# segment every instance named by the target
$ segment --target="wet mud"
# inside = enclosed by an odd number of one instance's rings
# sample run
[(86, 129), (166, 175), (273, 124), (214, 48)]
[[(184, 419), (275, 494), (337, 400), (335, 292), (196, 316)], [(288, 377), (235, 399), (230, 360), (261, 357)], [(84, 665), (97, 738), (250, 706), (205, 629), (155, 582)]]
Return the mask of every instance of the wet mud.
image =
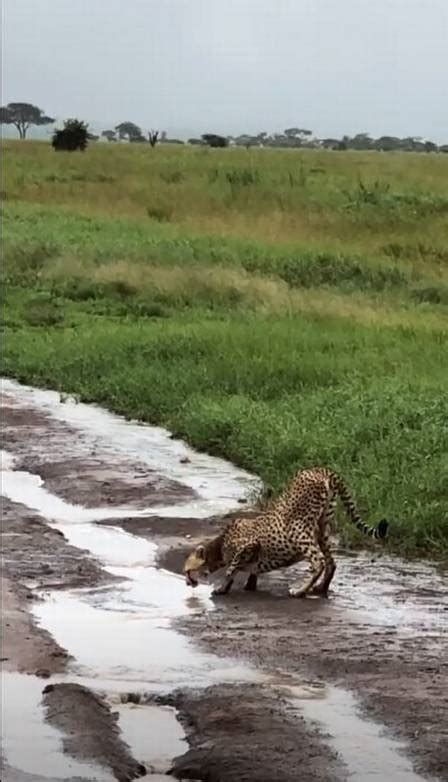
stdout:
[(2, 642), (1, 646), (2, 666), (2, 671), (17, 671), (25, 673), (32, 673), (43, 678), (65, 670), (68, 657), (67, 651), (60, 646), (48, 632), (38, 626), (30, 612), (28, 603), (34, 598), (32, 592), (20, 583), (2, 576), (1, 584), (2, 606)]
[[(3, 537), (6, 618), (5, 686), (13, 717), (3, 750), (2, 781), (133, 779), (144, 770), (150, 779), (247, 780), (333, 780), (411, 782), (428, 778), (448, 780), (448, 597), (446, 574), (427, 563), (405, 563), (387, 556), (387, 550), (353, 556), (339, 554), (334, 592), (329, 599), (290, 600), (286, 595), (288, 582), (301, 578), (301, 567), (264, 577), (258, 593), (232, 592), (227, 598), (212, 600), (209, 585), (190, 591), (179, 574), (185, 553), (197, 538), (217, 532), (226, 513), (246, 513), (258, 481), (222, 462), (195, 454), (160, 430), (125, 422), (99, 410), (59, 400), (58, 395), (7, 384), (4, 410)], [(42, 737), (29, 750), (36, 762), (19, 754), (26, 732)], [(14, 718), (14, 698), (29, 704), (30, 722)]]
[(8, 498), (2, 498), (2, 516), (1, 545), (4, 573), (13, 579), (30, 586), (35, 590), (40, 589), (74, 588), (86, 586), (95, 586), (112, 581), (112, 577), (105, 572), (94, 558), (86, 551), (69, 545), (63, 532), (48, 525), (43, 519), (20, 503), (11, 502)]
[(286, 698), (273, 693), (259, 685), (222, 685), (197, 692), (185, 694), (179, 693), (172, 700), (180, 714), (190, 747), (188, 752), (174, 761), (173, 775), (179, 779), (203, 779), (209, 782), (240, 782), (256, 780), (260, 782), (289, 782), (299, 779), (303, 782), (330, 782), (347, 779), (347, 770), (335, 750), (323, 742), (319, 729), (308, 724), (303, 716), (294, 712)]
[(110, 770), (119, 782), (125, 782), (146, 775), (147, 770), (144, 765), (133, 758), (130, 749), (123, 740), (118, 723), (118, 713), (114, 713), (104, 699), (82, 685), (71, 683), (48, 684), (43, 691), (43, 702), (48, 723), (56, 727), (64, 734), (63, 743), (64, 752), (72, 757), (90, 760)]

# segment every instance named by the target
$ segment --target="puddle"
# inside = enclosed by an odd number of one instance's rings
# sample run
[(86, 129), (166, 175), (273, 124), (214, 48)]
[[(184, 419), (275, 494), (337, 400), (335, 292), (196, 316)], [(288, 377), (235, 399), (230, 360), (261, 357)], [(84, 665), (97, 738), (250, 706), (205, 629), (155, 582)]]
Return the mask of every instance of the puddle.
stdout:
[(6, 672), (2, 672), (1, 682), (2, 686), (2, 750), (9, 766), (20, 771), (49, 779), (72, 779), (76, 777), (97, 782), (114, 782), (115, 778), (105, 769), (90, 763), (78, 761), (63, 753), (62, 734), (44, 720), (44, 708), (41, 703), (43, 685), (42, 680), (32, 676)]
[(145, 509), (137, 510), (130, 508), (113, 508), (109, 507), (99, 508), (86, 508), (68, 503), (50, 492), (44, 487), (42, 479), (37, 475), (22, 470), (12, 470), (15, 459), (14, 455), (2, 450), (2, 462), (1, 483), (3, 496), (8, 497), (11, 501), (20, 503), (37, 512), (49, 521), (57, 521), (62, 524), (82, 524), (110, 519), (132, 517), (144, 517), (149, 515), (150, 511)]
[(18, 407), (33, 407), (50, 415), (76, 429), (109, 452), (112, 459), (120, 454), (143, 463), (158, 474), (181, 483), (195, 491), (199, 496), (198, 500), (162, 508), (154, 506), (145, 514), (200, 518), (231, 511), (239, 507), (239, 500), (250, 497), (259, 491), (261, 485), (259, 479), (224, 460), (196, 452), (183, 442), (172, 438), (171, 434), (165, 429), (122, 418), (93, 405), (77, 403), (70, 399), (63, 403), (58, 392), (31, 388), (2, 377), (2, 390), (12, 397), (13, 404)]
[[(177, 581), (168, 574), (160, 579), (156, 570), (146, 580), (148, 588), (153, 581), (155, 592), (147, 591), (147, 601), (142, 604), (138, 591), (134, 593), (132, 586), (115, 587), (90, 593), (54, 593), (32, 608), (40, 625), (50, 632), (59, 644), (70, 651), (76, 661), (69, 669), (79, 677), (94, 679), (96, 689), (110, 689), (110, 681), (116, 682), (114, 689), (144, 689), (151, 692), (166, 693), (179, 686), (206, 686), (218, 681), (259, 680), (259, 675), (234, 662), (197, 651), (187, 638), (169, 627), (170, 619), (179, 615), (178, 591), (172, 582)], [(159, 604), (158, 595), (163, 597)]]
[[(71, 545), (87, 550), (101, 562), (107, 571), (124, 580), (109, 587), (45, 594), (42, 602), (34, 604), (33, 611), (38, 621), (77, 661), (73, 669), (79, 676), (127, 682), (140, 681), (157, 692), (166, 691), (182, 684), (207, 685), (215, 681), (234, 680), (237, 672), (241, 680), (256, 680), (257, 674), (231, 661), (196, 651), (186, 638), (170, 628), (171, 619), (193, 612), (213, 610), (209, 586), (201, 585), (194, 592), (187, 589), (181, 577), (154, 567), (156, 544), (115, 527), (98, 526), (90, 522), (100, 518), (102, 510), (79, 508), (52, 494), (42, 486), (40, 477), (23, 471), (4, 470), (2, 474), (2, 493), (13, 501), (23, 503), (49, 520), (52, 526), (61, 530)], [(124, 512), (114, 509), (117, 515)]]
[[(169, 627), (171, 619), (196, 611), (212, 610), (214, 606), (209, 596), (211, 588), (203, 585), (193, 592), (187, 589), (182, 578), (154, 567), (156, 544), (114, 527), (100, 527), (90, 523), (79, 523), (79, 512), (76, 507), (53, 495), (41, 486), (40, 477), (21, 471), (15, 472), (3, 471), (3, 493), (12, 500), (26, 504), (51, 521), (53, 526), (61, 530), (72, 545), (85, 549), (99, 559), (108, 572), (123, 579), (121, 583), (99, 589), (51, 593), (32, 607), (37, 620), (76, 660), (76, 670), (80, 675), (125, 681), (141, 681), (159, 691), (190, 682), (209, 684), (229, 668), (231, 681), (235, 674), (235, 664), (196, 652), (189, 640)], [(80, 509), (88, 520), (100, 516), (100, 509)], [(242, 678), (249, 675), (245, 669), (239, 673)]]
[[(396, 629), (401, 636), (412, 636), (417, 633), (419, 637), (432, 633), (446, 637), (445, 643), (448, 643), (448, 592), (445, 579), (432, 565), (421, 562), (405, 562), (397, 558), (386, 556), (379, 558), (371, 565), (372, 555), (361, 554), (356, 557), (342, 558), (342, 563), (338, 570), (338, 581), (336, 586), (338, 605), (345, 609), (360, 621), (364, 621), (373, 628), (386, 626)], [(372, 580), (372, 566), (376, 577)]]
[(131, 749), (133, 756), (150, 769), (162, 775), (170, 769), (173, 758), (184, 754), (188, 747), (185, 743), (184, 732), (176, 717), (176, 711), (170, 707), (147, 705), (121, 704), (114, 709), (119, 712), (119, 725), (121, 729), (123, 739)]
[(341, 756), (348, 769), (350, 782), (379, 782), (387, 779), (393, 782), (423, 782), (423, 777), (413, 772), (411, 763), (404, 757), (404, 745), (386, 736), (382, 727), (374, 722), (362, 718), (358, 713), (359, 707), (356, 699), (350, 692), (331, 686), (316, 690), (313, 697), (304, 697), (301, 692), (296, 692), (294, 687), (289, 688), (294, 696), (291, 703), (309, 720), (316, 722), (323, 732), (329, 734), (330, 743)]

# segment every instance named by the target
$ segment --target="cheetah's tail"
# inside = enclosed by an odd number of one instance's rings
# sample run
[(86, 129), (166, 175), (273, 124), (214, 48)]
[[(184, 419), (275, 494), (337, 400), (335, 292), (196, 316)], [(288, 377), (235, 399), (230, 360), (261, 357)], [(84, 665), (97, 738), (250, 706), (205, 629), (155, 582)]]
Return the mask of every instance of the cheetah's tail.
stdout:
[(387, 535), (389, 525), (387, 519), (382, 519), (377, 526), (372, 527), (364, 523), (358, 512), (354, 501), (344, 481), (340, 476), (333, 474), (332, 479), (332, 489), (337, 492), (343, 504), (350, 521), (364, 534), (375, 539), (384, 539)]

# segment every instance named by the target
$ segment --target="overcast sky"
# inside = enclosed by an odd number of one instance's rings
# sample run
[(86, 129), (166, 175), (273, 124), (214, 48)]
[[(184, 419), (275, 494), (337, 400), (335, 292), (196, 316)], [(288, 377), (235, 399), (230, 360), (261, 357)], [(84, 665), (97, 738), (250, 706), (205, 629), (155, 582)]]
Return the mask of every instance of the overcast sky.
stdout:
[(282, 130), (291, 126), (308, 127), (321, 137), (368, 131), (372, 134), (421, 135), (448, 142), (448, 0), (3, 0), (3, 101), (33, 101), (51, 115), (101, 121), (108, 124), (130, 119), (146, 128), (233, 133)]

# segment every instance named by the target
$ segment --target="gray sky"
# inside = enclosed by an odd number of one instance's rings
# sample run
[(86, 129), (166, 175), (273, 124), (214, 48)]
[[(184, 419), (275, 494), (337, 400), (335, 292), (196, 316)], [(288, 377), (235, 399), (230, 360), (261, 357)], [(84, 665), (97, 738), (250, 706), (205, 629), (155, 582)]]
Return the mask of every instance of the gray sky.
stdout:
[(310, 127), (319, 137), (367, 131), (373, 134), (420, 135), (448, 142), (448, 0), (3, 0), (3, 103), (22, 100), (35, 103), (57, 118), (71, 116), (113, 124), (129, 119), (146, 128), (231, 133), (282, 130), (291, 126)]

